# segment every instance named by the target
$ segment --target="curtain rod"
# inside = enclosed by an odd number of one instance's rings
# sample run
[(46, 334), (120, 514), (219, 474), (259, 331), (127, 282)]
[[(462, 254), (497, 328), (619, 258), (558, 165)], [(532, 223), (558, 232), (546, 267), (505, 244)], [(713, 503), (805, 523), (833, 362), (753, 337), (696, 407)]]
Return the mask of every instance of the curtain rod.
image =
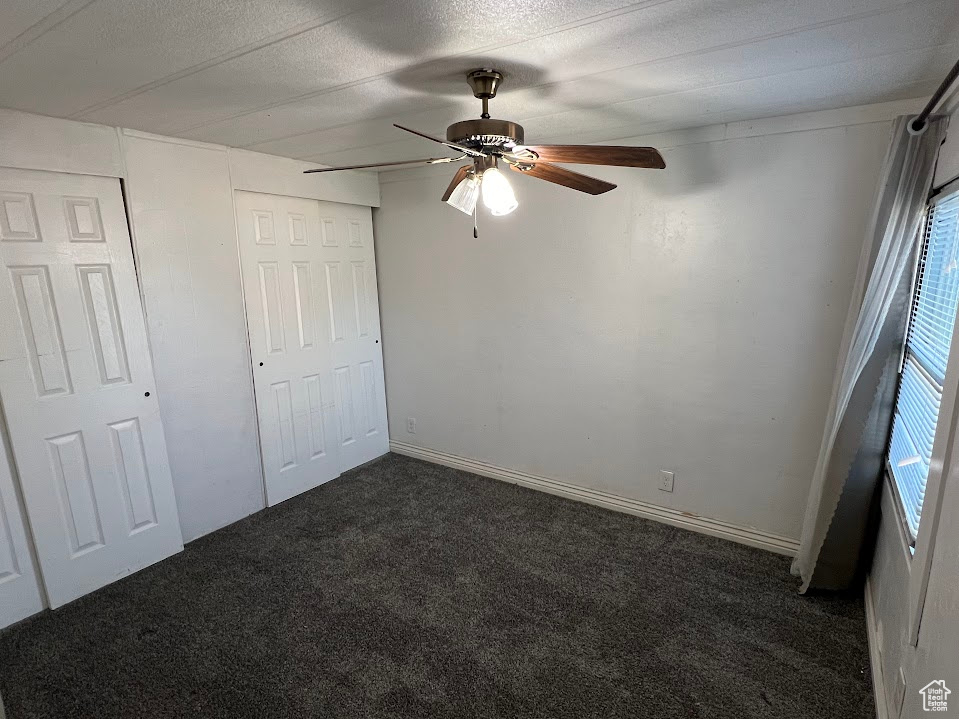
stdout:
[(911, 124), (911, 127), (914, 132), (920, 132), (925, 125), (927, 119), (946, 92), (959, 75), (959, 62), (958, 60), (941, 83), (920, 113)]

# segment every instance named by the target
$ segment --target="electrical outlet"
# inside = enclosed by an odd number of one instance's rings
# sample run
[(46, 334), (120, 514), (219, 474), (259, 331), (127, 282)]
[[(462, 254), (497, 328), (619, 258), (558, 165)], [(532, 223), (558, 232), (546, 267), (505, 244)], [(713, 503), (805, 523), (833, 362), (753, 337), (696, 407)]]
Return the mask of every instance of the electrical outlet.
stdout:
[(411, 434), (415, 434), (416, 430), (416, 419), (412, 417), (407, 417), (407, 432)]
[(660, 484), (659, 489), (666, 492), (673, 492), (674, 484), (674, 473), (670, 471), (661, 470), (660, 475)]

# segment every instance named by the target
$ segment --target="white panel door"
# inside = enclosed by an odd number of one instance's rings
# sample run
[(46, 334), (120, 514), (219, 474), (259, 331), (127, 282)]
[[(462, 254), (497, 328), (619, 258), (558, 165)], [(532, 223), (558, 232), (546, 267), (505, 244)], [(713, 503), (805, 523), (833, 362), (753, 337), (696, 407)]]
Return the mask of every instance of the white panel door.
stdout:
[(36, 574), (28, 543), (28, 537), (21, 513), (10, 468), (7, 445), (0, 436), (0, 629), (16, 622), (42, 610), (44, 605), (38, 578)]
[(340, 475), (332, 379), (330, 373), (330, 342), (323, 301), (326, 293), (323, 273), (319, 216), (316, 201), (240, 192), (236, 196), (238, 234), (254, 374), (254, 385), (268, 505), (274, 505)]
[(342, 471), (371, 460), (387, 452), (389, 448), (385, 393), (371, 213), (370, 208), (336, 203), (318, 202), (323, 240), (323, 270), (326, 281), (326, 304), (329, 318), (334, 396), (340, 432), (340, 466)]
[(0, 169), (0, 396), (8, 423), (14, 456), (44, 582), (53, 608), (181, 550), (183, 548), (119, 181), (108, 178)]
[(238, 232), (253, 363), (255, 389), (268, 503), (274, 505), (389, 451), (373, 247), (371, 214), (369, 208), (237, 191), (236, 198)]

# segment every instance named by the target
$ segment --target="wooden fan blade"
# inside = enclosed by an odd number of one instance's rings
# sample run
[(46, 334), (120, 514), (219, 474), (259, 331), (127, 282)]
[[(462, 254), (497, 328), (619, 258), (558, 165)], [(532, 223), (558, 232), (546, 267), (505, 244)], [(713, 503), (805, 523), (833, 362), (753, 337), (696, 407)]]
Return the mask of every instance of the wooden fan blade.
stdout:
[(448, 187), (442, 197), (442, 201), (444, 202), (448, 201), (456, 187), (467, 177), (471, 165), (465, 165), (460, 167), (459, 167)]
[(457, 150), (465, 154), (475, 157), (481, 157), (486, 155), (484, 153), (470, 148), (446, 141), (440, 139), (426, 134), (394, 123), (394, 127), (408, 132), (418, 136)]
[(538, 162), (526, 168), (510, 164), (510, 168), (514, 171), (593, 195), (598, 195), (616, 188), (616, 185), (602, 180), (578, 173), (544, 162)]
[(522, 160), (525, 150), (535, 153), (538, 157), (530, 160), (536, 162), (540, 161), (561, 163), (635, 167), (657, 169), (665, 169), (665, 163), (661, 155), (655, 148), (647, 147), (585, 145), (546, 145), (530, 146), (517, 146), (512, 153)]
[(343, 170), (366, 169), (372, 168), (412, 164), (432, 164), (450, 162), (455, 161), (455, 158), (447, 158), (428, 158), (415, 160), (390, 162), (324, 168), (311, 169), (304, 171), (304, 174), (330, 172)]

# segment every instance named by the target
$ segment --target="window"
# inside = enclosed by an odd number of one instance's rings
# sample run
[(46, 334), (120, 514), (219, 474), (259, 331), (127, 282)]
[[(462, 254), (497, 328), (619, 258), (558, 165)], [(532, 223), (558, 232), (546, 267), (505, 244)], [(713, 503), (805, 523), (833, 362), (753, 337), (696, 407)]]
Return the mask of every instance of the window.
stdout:
[(959, 301), (959, 192), (939, 199), (929, 208), (917, 273), (916, 285), (908, 330), (890, 443), (888, 462), (904, 512), (905, 520), (913, 545), (916, 539), (930, 464), (948, 358)]

